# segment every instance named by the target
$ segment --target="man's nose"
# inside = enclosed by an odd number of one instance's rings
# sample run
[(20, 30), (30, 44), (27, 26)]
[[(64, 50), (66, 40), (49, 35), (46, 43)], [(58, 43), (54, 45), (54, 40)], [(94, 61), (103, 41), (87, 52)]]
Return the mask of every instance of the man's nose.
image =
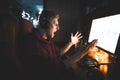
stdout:
[(58, 24), (57, 29), (58, 31), (60, 28)]

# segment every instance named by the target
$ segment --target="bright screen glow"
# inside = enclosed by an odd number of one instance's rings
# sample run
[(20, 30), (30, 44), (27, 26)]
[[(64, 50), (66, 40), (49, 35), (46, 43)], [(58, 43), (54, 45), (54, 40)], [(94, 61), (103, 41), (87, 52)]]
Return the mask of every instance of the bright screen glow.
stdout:
[(92, 41), (94, 39), (98, 39), (98, 43), (97, 46), (110, 52), (114, 54), (115, 52), (115, 51), (117, 44), (120, 33), (120, 14), (116, 14), (118, 15), (113, 15), (105, 17), (94, 19), (93, 19), (90, 32), (89, 38), (88, 42)]

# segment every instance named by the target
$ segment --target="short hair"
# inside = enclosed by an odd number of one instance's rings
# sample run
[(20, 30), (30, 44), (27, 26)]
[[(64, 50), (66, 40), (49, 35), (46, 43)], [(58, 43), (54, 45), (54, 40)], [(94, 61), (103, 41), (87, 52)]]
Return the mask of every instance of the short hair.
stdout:
[(59, 15), (56, 11), (48, 10), (43, 10), (41, 14), (40, 13), (39, 22), (39, 26), (44, 29), (48, 29), (50, 27), (51, 23), (50, 23), (52, 19), (58, 17), (59, 19)]

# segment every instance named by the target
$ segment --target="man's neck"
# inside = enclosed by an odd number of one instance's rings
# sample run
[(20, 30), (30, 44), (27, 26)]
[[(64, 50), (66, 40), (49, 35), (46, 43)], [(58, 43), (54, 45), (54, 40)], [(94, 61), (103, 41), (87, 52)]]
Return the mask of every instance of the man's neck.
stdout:
[(47, 35), (45, 31), (46, 30), (39, 30), (39, 32), (43, 39), (48, 39)]

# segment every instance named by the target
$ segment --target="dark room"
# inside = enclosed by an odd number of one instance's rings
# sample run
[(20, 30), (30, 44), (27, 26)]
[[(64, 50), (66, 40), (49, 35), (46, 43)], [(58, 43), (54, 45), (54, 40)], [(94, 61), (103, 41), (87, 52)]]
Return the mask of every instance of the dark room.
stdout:
[(120, 1), (118, 0), (4, 0), (0, 2), (0, 10), (1, 8), (0, 15), (0, 61), (1, 65), (0, 66), (1, 80), (9, 80), (7, 79), (14, 80), (120, 80), (120, 34)]

